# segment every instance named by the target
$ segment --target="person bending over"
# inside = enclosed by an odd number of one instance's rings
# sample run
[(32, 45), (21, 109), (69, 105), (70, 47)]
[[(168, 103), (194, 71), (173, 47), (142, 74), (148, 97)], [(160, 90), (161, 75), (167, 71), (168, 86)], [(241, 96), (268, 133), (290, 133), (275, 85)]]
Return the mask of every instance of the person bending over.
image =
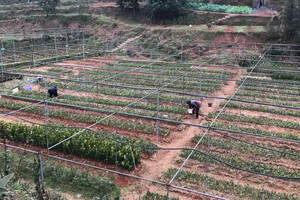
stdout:
[(188, 104), (189, 108), (189, 109), (193, 109), (192, 115), (193, 114), (195, 114), (197, 119), (199, 116), (199, 112), (201, 104), (199, 101), (195, 100), (190, 100), (186, 102)]

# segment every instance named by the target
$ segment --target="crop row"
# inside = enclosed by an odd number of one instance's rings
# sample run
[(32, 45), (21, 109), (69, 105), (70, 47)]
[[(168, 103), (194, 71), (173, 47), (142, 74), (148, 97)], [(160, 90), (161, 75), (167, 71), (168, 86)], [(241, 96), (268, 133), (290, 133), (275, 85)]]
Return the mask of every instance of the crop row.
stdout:
[[(245, 83), (244, 81), (243, 88), (247, 88), (250, 87), (248, 88), (258, 89), (258, 90), (261, 89), (265, 91), (270, 91), (268, 90), (270, 89), (279, 90), (288, 90), (299, 91), (300, 93), (300, 88), (295, 86), (289, 85), (289, 86), (273, 84), (269, 84), (268, 81), (260, 83), (248, 81), (246, 81)], [(262, 88), (263, 87), (258, 87), (258, 84), (263, 84), (264, 87)], [(237, 84), (239, 85), (242, 83), (240, 82)], [(266, 88), (270, 88), (268, 89)]]
[[(134, 165), (138, 165), (140, 162), (140, 158), (141, 148), (134, 148), (130, 146), (117, 143), (111, 140), (104, 138), (102, 134), (118, 139), (124, 138), (123, 142), (126, 141), (125, 136), (117, 136), (117, 134), (112, 135), (103, 133), (99, 134), (91, 133), (83, 133), (55, 147), (55, 150), (65, 153), (74, 155), (85, 158), (89, 158), (109, 164), (115, 164), (125, 169), (131, 170), (134, 169)], [(40, 126), (31, 126), (15, 123), (9, 123), (0, 121), (0, 130), (4, 131), (7, 135), (7, 139), (16, 142), (28, 143), (37, 146), (46, 148), (47, 146), (46, 137), (44, 127)], [(77, 133), (81, 129), (74, 129), (52, 128), (49, 127), (48, 134), (49, 147)], [(133, 144), (141, 143), (130, 139)], [(3, 135), (1, 135), (2, 139)]]
[[(127, 73), (123, 72), (123, 73), (114, 72), (106, 71), (101, 71), (90, 70), (86, 71), (80, 71), (81, 75), (89, 74), (87, 75), (107, 76), (112, 76), (117, 74), (117, 78), (126, 78), (133, 79), (131, 78), (144, 80), (159, 81), (170, 80), (174, 80), (174, 78), (175, 77), (166, 75), (158, 74), (154, 74), (148, 73), (144, 74), (136, 73)], [(191, 84), (192, 85), (199, 84), (200, 82), (200, 77), (207, 77), (206, 74), (202, 74), (199, 76), (184, 76), (184, 80), (187, 84), (187, 85)], [(209, 85), (219, 84), (221, 82), (217, 80), (216, 80), (212, 78), (212, 79), (205, 80), (205, 83)], [(180, 81), (182, 81), (183, 76), (182, 78), (181, 76), (181, 80), (177, 80)], [(176, 79), (176, 77), (178, 78), (180, 76), (175, 76)]]
[(242, 90), (253, 91), (268, 93), (281, 95), (285, 94), (283, 95), (300, 95), (300, 92), (296, 90), (288, 90), (284, 89), (280, 90), (276, 89), (265, 88), (260, 85), (258, 85), (255, 87), (244, 86), (243, 85)]
[[(219, 115), (219, 119), (227, 120), (228, 121), (243, 122), (256, 124), (274, 126), (284, 128), (288, 128), (293, 129), (300, 130), (300, 123), (295, 122), (285, 121), (277, 119), (273, 119), (265, 117), (248, 117), (244, 115), (234, 115), (226, 113), (224, 113)], [(209, 113), (208, 117), (210, 118), (214, 118), (217, 114), (218, 113)]]
[[(296, 117), (300, 117), (300, 113), (299, 111), (289, 110), (286, 109), (286, 110), (271, 109), (271, 108), (260, 106), (246, 105), (233, 103), (229, 103), (228, 105), (227, 103), (227, 107), (232, 108), (244, 110), (250, 110), (254, 111), (270, 113), (280, 115), (292, 116)], [(226, 103), (221, 103), (220, 106), (224, 106), (225, 104)]]
[[(117, 100), (100, 98), (95, 98), (82, 96), (64, 95), (58, 98), (62, 99), (74, 101), (82, 101), (92, 103), (101, 104), (106, 105), (119, 106), (123, 107), (129, 104), (131, 102)], [(159, 111), (162, 112), (172, 113), (179, 114), (186, 114), (186, 109), (182, 107), (176, 106), (171, 106), (160, 104), (159, 107)], [(135, 103), (130, 106), (130, 108), (144, 109), (142, 110), (145, 110), (156, 111), (157, 107), (157, 105), (156, 104), (148, 103)], [(41, 99), (43, 99), (45, 95), (44, 93), (35, 91), (29, 92), (24, 91), (23, 94)]]
[(234, 99), (243, 100), (254, 101), (260, 103), (264, 103), (277, 105), (281, 105), (285, 106), (296, 107), (294, 106), (298, 103), (296, 102), (292, 103), (288, 102), (278, 101), (274, 101), (274, 99), (272, 100), (256, 99), (254, 98), (256, 97), (246, 97), (240, 96), (242, 97), (236, 96), (236, 98)]
[[(288, 150), (285, 148), (276, 148), (275, 150), (287, 153), (280, 153), (275, 151), (271, 151), (266, 149), (260, 148), (254, 145), (252, 145), (236, 140), (228, 138), (229, 139), (215, 138), (211, 138), (209, 139), (206, 137), (202, 139), (201, 145), (205, 146), (209, 144), (210, 145), (214, 148), (221, 149), (232, 150), (236, 152), (252, 155), (269, 158), (277, 158), (275, 159), (284, 158), (294, 160), (300, 160), (300, 152), (292, 152)], [(203, 135), (197, 134), (199, 135), (195, 135), (192, 139), (192, 142), (197, 143), (202, 136)], [(294, 156), (288, 153), (292, 153), (298, 156)]]
[[(223, 74), (206, 73), (198, 72), (184, 72), (180, 73), (174, 70), (168, 71), (156, 70), (144, 70), (141, 68), (133, 70), (136, 73), (145, 74), (145, 75), (153, 73), (157, 76), (184, 76), (188, 78), (191, 77), (200, 76), (214, 78), (222, 78), (230, 77), (229, 75)], [(125, 68), (121, 68), (123, 69), (117, 68), (113, 70), (116, 70), (115, 71), (118, 73), (126, 72), (131, 69)], [(100, 71), (107, 72), (107, 71), (101, 69)], [(108, 70), (112, 70), (114, 69), (113, 68), (106, 69)]]
[[(81, 114), (74, 112), (59, 110), (51, 110), (51, 109), (47, 112), (49, 113), (49, 117), (53, 117), (57, 118), (70, 120), (79, 122), (90, 123), (94, 123), (102, 119), (104, 117), (82, 114)], [(149, 134), (155, 134), (155, 127), (150, 125), (147, 125), (143, 123), (136, 122), (123, 120), (119, 119), (117, 123), (118, 127), (119, 128), (123, 130), (139, 132)], [(13, 102), (5, 101), (0, 101), (0, 108), (5, 108), (13, 110), (17, 110), (26, 106), (27, 104)], [(29, 108), (23, 109), (23, 112), (25, 112), (37, 114), (43, 116), (44, 112), (44, 108), (40, 107), (31, 107)], [(102, 124), (106, 126), (113, 127), (116, 125), (116, 121), (113, 119), (108, 118), (108, 119), (103, 120), (100, 124)], [(161, 127), (159, 130), (159, 135), (163, 136), (167, 136), (169, 134), (170, 130), (166, 128)]]
[[(291, 195), (286, 194), (282, 193), (278, 193), (271, 191), (260, 189), (246, 185), (236, 184), (232, 181), (224, 180), (217, 179), (211, 176), (207, 176), (200, 174), (188, 171), (181, 171), (178, 175), (176, 180), (180, 182), (185, 182), (189, 183), (208, 188), (208, 189), (216, 191), (230, 195), (234, 195), (240, 198), (250, 199), (255, 200), (259, 199), (278, 200), (297, 200), (297, 198)], [(178, 169), (170, 168), (165, 174), (165, 178), (172, 178)]]
[(167, 200), (165, 199), (172, 200), (179, 200), (179, 198), (174, 198), (170, 197), (172, 198), (165, 196), (167, 195), (160, 195), (160, 194), (147, 191), (147, 193), (143, 196), (142, 200)]
[[(243, 132), (252, 134), (264, 136), (279, 137), (283, 138), (296, 140), (300, 140), (300, 135), (289, 133), (284, 133), (270, 132), (257, 129), (253, 128), (249, 128), (240, 126), (235, 126), (231, 125), (229, 126), (226, 124), (218, 122), (213, 125), (213, 127), (218, 128), (227, 129), (233, 131)], [(210, 124), (208, 123), (203, 124), (207, 126)]]
[[(283, 100), (296, 101), (297, 98), (295, 97), (283, 97), (282, 95), (300, 96), (300, 92), (298, 91), (291, 91), (283, 90), (285, 91), (279, 90), (275, 91), (270, 89), (257, 89), (251, 90), (253, 89), (248, 90), (243, 87), (242, 90), (247, 90), (246, 92), (244, 91), (239, 92), (238, 94), (245, 96), (253, 96), (265, 98), (274, 98)], [(263, 94), (259, 93), (253, 93), (256, 92), (263, 92)], [(263, 90), (265, 91), (262, 91)]]
[(106, 66), (100, 68), (107, 69), (112, 69), (115, 67), (118, 69), (127, 69), (141, 67), (141, 69), (148, 69), (153, 72), (170, 71), (175, 71), (179, 73), (192, 72), (197, 74), (199, 73), (203, 74), (201, 73), (207, 74), (205, 73), (216, 74), (220, 74), (232, 76), (234, 74), (231, 72), (223, 70), (225, 71), (222, 71), (201, 69), (201, 67), (197, 68), (192, 68), (192, 66), (181, 67), (177, 67), (172, 65), (168, 66), (150, 65), (129, 64), (120, 63), (122, 64), (108, 64), (106, 68)]
[[(200, 93), (198, 92), (205, 93), (214, 92), (217, 88), (221, 86), (221, 84), (215, 85), (203, 83), (200, 84), (199, 82), (195, 84), (191, 84), (186, 82), (183, 83), (182, 81), (177, 81), (170, 85), (166, 86), (165, 88), (169, 88), (178, 91), (183, 91), (185, 90), (189, 92)], [(110, 81), (106, 81), (106, 83), (114, 84), (118, 84), (122, 83), (122, 84), (138, 86), (138, 85), (143, 86), (154, 87), (158, 88), (170, 82), (167, 80), (160, 81), (156, 80), (148, 81), (137, 79), (132, 78), (130, 79), (116, 78), (115, 80), (111, 79)], [(97, 78), (93, 80), (102, 80), (99, 78)]]
[[(86, 108), (88, 109), (86, 110), (92, 109), (90, 110), (96, 109), (96, 111), (101, 113), (110, 114), (114, 111), (117, 112), (120, 110), (116, 108), (112, 108), (112, 106), (97, 105), (92, 103), (85, 102), (79, 101), (73, 101), (69, 99), (63, 99), (62, 97), (54, 100), (52, 98), (52, 102), (55, 102), (65, 104), (72, 106), (80, 106)], [(152, 117), (156, 117), (157, 115), (156, 111), (151, 111), (136, 109), (130, 109), (127, 111), (125, 110), (124, 112), (118, 113), (118, 115), (125, 116), (130, 116), (131, 113), (143, 116)], [(35, 95), (33, 95), (23, 92), (24, 93), (16, 94), (17, 97), (23, 97), (31, 99), (35, 101), (42, 101), (43, 99), (40, 95), (36, 98)], [(160, 112), (159, 115), (160, 118), (169, 119), (178, 121), (182, 121), (182, 117), (175, 115), (167, 115), (164, 113)]]
[[(291, 170), (287, 168), (283, 167), (272, 166), (268, 164), (264, 164), (253, 160), (249, 161), (230, 155), (221, 155), (217, 153), (211, 152), (214, 150), (212, 150), (207, 154), (210, 156), (206, 156), (197, 152), (194, 152), (192, 156), (189, 158), (202, 162), (207, 162), (205, 161), (219, 165), (223, 165), (225, 164), (219, 162), (212, 158), (216, 158), (236, 167), (246, 170), (250, 170), (256, 173), (268, 174), (273, 176), (286, 177), (300, 177), (300, 172), (296, 170)], [(185, 158), (189, 155), (191, 151), (187, 150), (184, 150), (180, 152), (180, 156)]]
[[(191, 88), (192, 89), (199, 89), (199, 87), (201, 82), (201, 86), (206, 87), (216, 87), (220, 86), (221, 82), (221, 81), (210, 80), (206, 80), (204, 74), (203, 76), (199, 77), (184, 77), (179, 78), (179, 76), (175, 77), (165, 76), (161, 76), (153, 74), (142, 74), (144, 75), (139, 74), (127, 73), (121, 74), (117, 72), (108, 72), (92, 71), (88, 70), (90, 71), (81, 72), (80, 75), (81, 76), (87, 77), (88, 76), (94, 80), (103, 80), (103, 78), (111, 77), (115, 77), (114, 79), (110, 79), (110, 81), (115, 81), (117, 80), (118, 82), (124, 80), (128, 79), (137, 81), (135, 83), (139, 85), (158, 86), (162, 86), (168, 82), (168, 81), (172, 81), (175, 82), (171, 85), (169, 85), (165, 88), (173, 88), (182, 89), (183, 87), (187, 89)], [(148, 83), (144, 83), (146, 80)], [(201, 80), (201, 77), (202, 77), (203, 80)], [(175, 81), (173, 80), (178, 79)]]
[[(123, 89), (119, 89), (111, 87), (100, 87), (83, 85), (75, 84), (72, 83), (66, 84), (58, 82), (54, 82), (50, 85), (55, 85), (59, 88), (64, 89), (75, 90), (88, 91), (91, 93), (102, 94), (106, 95), (117, 96), (135, 98), (142, 98), (148, 94), (150, 92), (146, 90), (139, 91), (135, 90)], [(165, 90), (161, 90), (160, 93), (160, 100), (164, 102), (172, 102), (181, 103), (186, 101), (190, 99), (189, 98), (185, 98), (179, 95), (171, 94), (173, 95), (163, 95), (164, 91)], [(145, 99), (150, 99), (155, 100), (158, 98), (154, 95), (150, 95)]]
[(223, 5), (207, 3), (202, 3), (190, 1), (187, 6), (189, 8), (199, 10), (203, 10), (216, 12), (220, 12), (238, 14), (250, 14), (252, 10), (250, 7), (246, 6), (235, 6)]
[[(157, 62), (153, 64), (152, 63), (148, 62), (143, 62), (137, 61), (139, 62), (133, 61), (120, 61), (119, 64), (123, 65), (136, 67), (141, 66), (145, 66), (152, 69), (153, 68), (162, 69), (170, 69), (174, 70), (178, 69), (184, 71), (194, 71), (197, 67), (199, 71), (211, 73), (223, 73), (227, 75), (233, 75), (233, 73), (228, 71), (212, 70), (203, 69), (203, 68), (204, 67), (195, 65), (195, 69), (192, 64), (176, 63), (157, 63)], [(111, 63), (107, 64), (110, 65), (114, 65)], [(151, 66), (149, 65), (151, 64)]]

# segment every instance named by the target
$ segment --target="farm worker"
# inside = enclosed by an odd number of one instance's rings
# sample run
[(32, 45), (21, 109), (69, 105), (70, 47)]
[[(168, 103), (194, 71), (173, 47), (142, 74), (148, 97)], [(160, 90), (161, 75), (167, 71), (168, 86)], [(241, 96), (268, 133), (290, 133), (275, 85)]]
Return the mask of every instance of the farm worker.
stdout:
[(53, 96), (56, 97), (58, 96), (57, 91), (57, 87), (55, 86), (53, 86), (48, 89), (48, 93), (51, 99)]
[(201, 106), (201, 102), (200, 102), (196, 100), (190, 100), (186, 102), (188, 104), (189, 108), (189, 109), (193, 109), (192, 114), (196, 114), (196, 118), (198, 118), (199, 114), (200, 106)]

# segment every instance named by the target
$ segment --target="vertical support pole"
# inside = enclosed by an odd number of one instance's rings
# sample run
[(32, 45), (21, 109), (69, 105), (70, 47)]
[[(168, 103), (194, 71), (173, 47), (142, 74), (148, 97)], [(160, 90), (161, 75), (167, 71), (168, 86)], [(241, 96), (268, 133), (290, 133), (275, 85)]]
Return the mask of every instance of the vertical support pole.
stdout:
[(57, 45), (56, 38), (56, 34), (54, 34), (54, 39), (55, 51), (56, 63), (58, 60), (58, 56), (57, 58), (58, 54)]
[(1, 65), (0, 63), (1, 71), (1, 81), (4, 81), (4, 71), (3, 56), (3, 48), (1, 48), (0, 51), (0, 59)]
[(97, 31), (95, 29), (93, 37), (94, 41), (94, 47), (96, 52), (98, 52), (97, 48), (96, 37), (96, 33)]
[(32, 65), (34, 69), (35, 67), (34, 54), (34, 50), (35, 52), (34, 47), (34, 39), (32, 39)]
[(166, 196), (166, 200), (169, 200), (169, 186), (167, 184), (166, 188), (167, 192)]
[(181, 42), (181, 62), (183, 62), (183, 42)]
[(68, 33), (66, 33), (66, 38), (65, 42), (66, 40), (65, 49), (66, 55), (68, 55), (68, 50), (69, 46), (68, 41)]
[(43, 162), (42, 158), (41, 153), (38, 153), (38, 157), (39, 167), (40, 179), (41, 183), (40, 181), (41, 185), (41, 188), (44, 193), (44, 181), (43, 166)]
[(157, 95), (157, 99), (156, 114), (156, 119), (157, 117), (156, 122), (156, 141), (158, 145), (159, 139), (159, 120), (158, 122), (159, 114), (159, 104), (160, 90), (158, 90)]
[(8, 175), (9, 171), (8, 173), (8, 164), (7, 166), (8, 162), (7, 149), (6, 143), (7, 135), (4, 128), (1, 130), (2, 134), (2, 138), (4, 138), (4, 175)]
[(47, 152), (49, 155), (49, 151), (48, 147), (49, 149), (48, 133), (48, 115), (49, 117), (48, 108), (48, 100), (47, 85), (47, 79), (48, 78), (44, 77), (45, 85), (45, 105), (44, 109), (45, 117), (44, 127), (45, 131), (46, 139)]
[[(116, 145), (115, 160), (115, 166), (117, 169), (118, 163), (118, 144), (116, 141)], [(115, 125), (115, 134), (119, 133), (118, 132), (118, 119), (116, 114)]]
[(16, 51), (15, 44), (15, 40), (13, 40), (13, 48), (14, 58), (14, 62), (16, 62)]
[(184, 93), (185, 87), (185, 76), (183, 74), (182, 79), (182, 87)]
[(85, 33), (83, 30), (82, 35), (82, 55), (84, 61), (85, 59)]

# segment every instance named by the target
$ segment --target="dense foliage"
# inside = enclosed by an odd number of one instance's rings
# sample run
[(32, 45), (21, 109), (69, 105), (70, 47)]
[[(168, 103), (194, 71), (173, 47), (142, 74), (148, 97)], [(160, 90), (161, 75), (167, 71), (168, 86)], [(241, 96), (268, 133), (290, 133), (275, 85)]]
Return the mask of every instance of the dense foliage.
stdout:
[[(117, 143), (111, 140), (105, 138), (102, 136), (109, 135), (104, 133), (99, 134), (89, 133), (83, 133), (71, 139), (56, 147), (55, 150), (65, 153), (74, 155), (86, 158), (89, 158), (109, 164), (115, 164), (125, 169), (132, 170), (136, 165), (140, 163), (140, 157), (141, 149), (137, 148), (131, 148), (130, 146)], [(7, 123), (0, 120), (0, 130), (1, 132), (5, 131), (7, 135), (7, 139), (17, 142), (28, 143), (36, 146), (47, 147), (46, 138), (44, 127), (40, 126), (30, 126), (22, 124), (14, 123)], [(48, 132), (49, 146), (53, 145), (71, 136), (79, 131), (79, 129), (48, 128)], [(119, 136), (112, 135), (109, 137), (113, 137), (116, 139), (122, 139), (116, 137), (123, 137)], [(126, 140), (130, 143), (136, 144), (136, 142)], [(122, 140), (126, 139), (124, 137)], [(0, 136), (3, 137), (3, 134)]]
[(131, 9), (135, 10), (139, 9), (139, 7), (138, 0), (117, 0), (117, 2), (116, 2), (119, 7), (123, 10), (127, 9), (125, 10)]
[(169, 20), (177, 18), (182, 15), (183, 15), (183, 12), (186, 5), (186, 0), (151, 0), (145, 7), (147, 16), (154, 21), (164, 20), (168, 19)]
[(193, 9), (200, 10), (204, 10), (216, 12), (221, 12), (237, 14), (239, 13), (244, 14), (248, 14), (252, 12), (252, 10), (250, 7), (246, 6), (231, 6), (215, 4), (200, 3), (194, 2), (189, 2), (187, 5), (188, 8)]
[[(110, 177), (101, 177), (95, 174), (91, 175), (86, 171), (78, 170), (73, 167), (65, 167), (50, 159), (43, 159), (43, 170), (47, 196), (52, 200), (60, 200), (64, 198), (57, 198), (58, 194), (57, 193), (54, 199), (53, 192), (49, 187), (56, 189), (56, 188), (61, 192), (74, 192), (82, 194), (85, 197), (96, 199), (103, 199), (106, 197), (112, 197), (107, 199), (119, 199), (120, 193), (120, 188), (115, 184), (111, 182)], [(10, 191), (14, 191), (10, 194), (8, 199), (21, 199), (23, 200), (36, 199), (35, 189), (28, 188), (21, 184), (33, 179), (36, 174), (37, 163), (35, 160), (36, 156), (14, 153), (10, 151), (5, 152), (0, 150), (0, 169), (9, 168), (9, 173), (15, 173), (14, 183), (13, 183)], [(24, 196), (28, 198), (21, 198)]]
[(39, 0), (39, 5), (43, 10), (46, 14), (48, 16), (50, 14), (54, 14), (56, 12), (56, 8), (60, 2), (60, 0)]
[(300, 1), (298, 0), (289, 0), (291, 1), (286, 1), (286, 9), (285, 9), (283, 18), (284, 24), (284, 37), (288, 40), (294, 39), (298, 42), (300, 42)]

